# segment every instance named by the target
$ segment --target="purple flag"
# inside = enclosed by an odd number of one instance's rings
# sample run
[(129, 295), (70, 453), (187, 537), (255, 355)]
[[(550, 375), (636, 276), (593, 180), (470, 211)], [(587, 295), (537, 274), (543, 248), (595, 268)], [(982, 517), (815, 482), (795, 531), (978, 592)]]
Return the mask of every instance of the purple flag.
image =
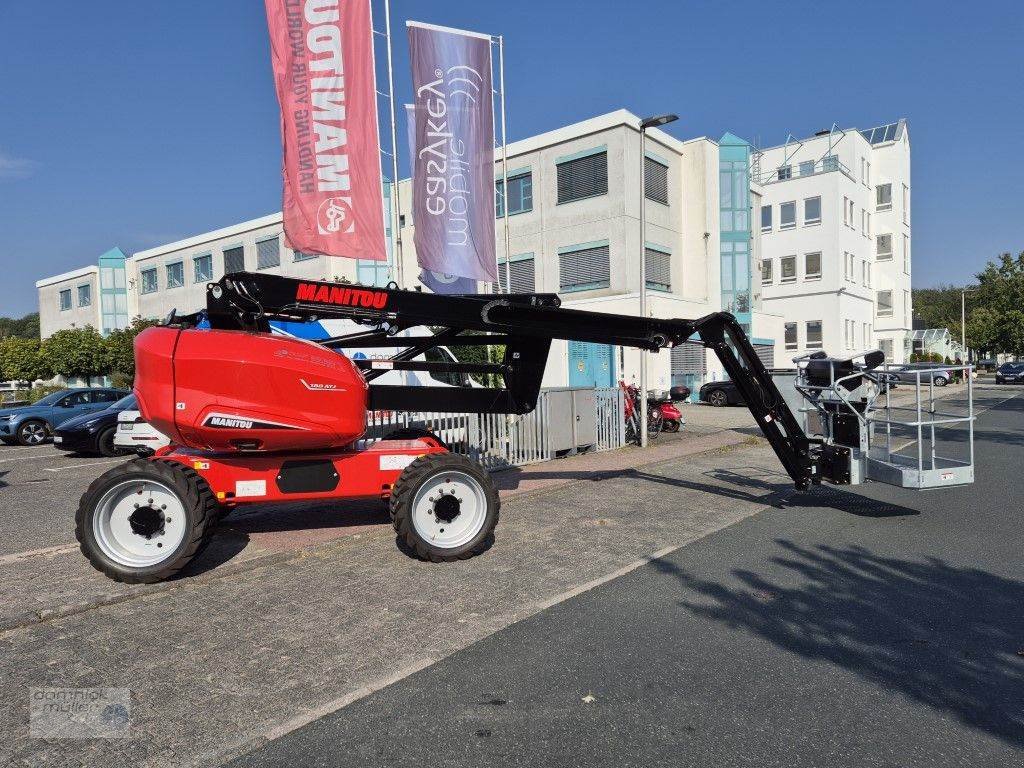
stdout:
[(415, 245), (419, 265), (428, 271), (478, 280), (496, 281), (494, 193), (494, 142), (490, 36), (407, 21), (415, 98), (415, 133), (413, 172), (413, 219), (415, 223)]

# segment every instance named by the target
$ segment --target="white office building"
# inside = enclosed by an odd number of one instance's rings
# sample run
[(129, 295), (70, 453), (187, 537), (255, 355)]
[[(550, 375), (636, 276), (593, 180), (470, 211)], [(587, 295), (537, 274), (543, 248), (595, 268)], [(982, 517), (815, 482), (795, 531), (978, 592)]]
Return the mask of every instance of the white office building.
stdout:
[[(681, 141), (658, 129), (648, 130), (645, 159), (647, 309), (652, 316), (692, 318), (723, 309), (736, 313), (767, 364), (784, 366), (794, 354), (822, 348), (834, 355), (880, 345), (892, 360), (903, 361), (909, 343), (910, 311), (909, 141), (905, 121), (867, 131), (836, 130), (760, 151), (734, 135)], [(622, 109), (508, 145), (508, 192), (503, 189), (500, 155), (495, 166), (499, 275), (505, 288), (504, 205), (508, 204), (510, 273), (513, 292), (557, 292), (568, 307), (637, 315), (640, 307), (640, 138), (638, 117)], [(142, 251), (123, 261), (123, 275), (110, 295), (132, 316), (161, 317), (172, 309), (188, 313), (205, 305), (205, 284), (235, 270), (266, 271), (296, 277), (384, 285), (399, 274), (395, 264), (306, 255), (287, 248), (278, 213)], [(606, 385), (638, 379), (640, 352), (603, 345), (554, 342), (544, 385)], [(97, 285), (98, 266), (39, 281), (42, 334), (78, 323), (117, 328), (73, 304), (79, 283)], [(662, 389), (681, 382), (696, 387), (723, 374), (716, 358), (694, 342), (649, 358), (650, 387)], [(405, 286), (419, 285), (409, 180), (398, 184), (400, 208), (392, 215), (392, 185), (384, 188), (390, 246), (392, 217), (400, 228)]]
[(837, 356), (880, 347), (890, 362), (904, 362), (911, 352), (911, 289), (910, 144), (906, 120), (866, 130), (832, 128), (802, 140), (791, 138), (783, 145), (755, 152), (752, 176), (761, 195), (759, 218), (761, 241), (761, 289), (764, 311), (784, 315), (784, 354), (790, 357), (820, 349)]

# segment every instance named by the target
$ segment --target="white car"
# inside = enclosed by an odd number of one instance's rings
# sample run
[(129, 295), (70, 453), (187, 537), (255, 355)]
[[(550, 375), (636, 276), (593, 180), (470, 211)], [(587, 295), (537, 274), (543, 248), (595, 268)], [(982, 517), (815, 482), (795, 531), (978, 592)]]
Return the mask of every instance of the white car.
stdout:
[(122, 447), (133, 451), (142, 456), (150, 455), (170, 443), (170, 439), (146, 422), (138, 410), (126, 410), (121, 412), (118, 417), (118, 424), (114, 439), (115, 446)]

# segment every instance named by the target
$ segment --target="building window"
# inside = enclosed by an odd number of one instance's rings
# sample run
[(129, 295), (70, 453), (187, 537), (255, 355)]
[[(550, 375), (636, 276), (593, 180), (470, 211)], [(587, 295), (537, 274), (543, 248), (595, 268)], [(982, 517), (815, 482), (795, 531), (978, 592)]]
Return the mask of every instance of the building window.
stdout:
[(806, 321), (805, 327), (806, 329), (806, 347), (809, 349), (818, 349), (822, 348), (822, 321), (816, 320), (814, 321)]
[(166, 282), (168, 288), (174, 288), (184, 286), (184, 276), (183, 261), (171, 263), (166, 265)]
[(59, 291), (59, 305), (60, 311), (66, 311), (72, 309), (72, 292), (70, 288)]
[(821, 200), (820, 196), (815, 196), (804, 200), (804, 225), (817, 224), (821, 222)]
[(821, 252), (805, 253), (805, 280), (816, 280), (821, 278), (822, 274)]
[(855, 228), (855, 216), (854, 201), (852, 200), (848, 200), (849, 220), (849, 225), (851, 228)]
[(907, 327), (910, 325), (911, 309), (911, 296), (909, 291), (903, 290), (904, 308), (904, 323)]
[(851, 332), (850, 328), (852, 321), (848, 320), (844, 320), (844, 347), (847, 349), (852, 349)]
[(868, 161), (866, 164), (866, 175), (865, 184), (870, 187), (871, 185), (871, 163)]
[(603, 149), (580, 157), (567, 158), (557, 163), (557, 204), (561, 204), (606, 194), (608, 190), (608, 176), (607, 151)]
[(870, 266), (867, 260), (863, 260), (862, 263), (862, 282), (863, 286), (868, 287), (870, 286), (870, 281), (869, 276)]
[[(511, 293), (535, 293), (535, 261), (533, 253), (513, 256), (508, 266), (509, 275), (511, 282)], [(493, 292), (506, 293), (506, 275), (505, 262), (502, 258), (498, 263), (498, 270), (499, 284), (492, 284)]]
[(862, 183), (867, 184), (867, 179), (865, 167), (866, 167), (866, 161), (862, 156), (861, 161), (861, 179)]
[(568, 292), (606, 288), (610, 285), (610, 252), (608, 242), (603, 242), (573, 246), (559, 250), (559, 284), (561, 292)]
[(791, 229), (795, 227), (795, 202), (785, 202), (780, 205), (780, 230)]
[(910, 274), (910, 253), (909, 240), (908, 236), (904, 234), (903, 237), (903, 270), (905, 274)]
[(86, 307), (91, 306), (91, 284), (84, 284), (77, 287), (77, 299), (78, 307)]
[(893, 315), (892, 290), (881, 290), (876, 293), (877, 299), (877, 311), (876, 313), (878, 317), (890, 317)]
[(194, 283), (201, 284), (212, 280), (212, 256), (209, 254), (205, 254), (194, 257), (193, 261), (194, 271)]
[(808, 161), (804, 161), (799, 163), (799, 170), (800, 176), (808, 176), (814, 174), (815, 165), (815, 161), (810, 160)]
[(909, 189), (907, 185), (903, 183), (902, 188), (902, 206), (903, 224), (909, 224)]
[(881, 234), (876, 237), (876, 259), (879, 261), (887, 261), (893, 259), (892, 242), (892, 234)]
[(773, 259), (766, 259), (762, 261), (761, 269), (762, 273), (762, 284), (769, 285), (773, 282)]
[(227, 274), (245, 271), (244, 250), (243, 246), (235, 246), (235, 247), (224, 249), (223, 253), (224, 267), (224, 273)]
[(667, 205), (668, 201), (668, 184), (667, 180), (668, 166), (649, 157), (645, 157), (645, 196), (649, 199)]
[(777, 168), (777, 180), (786, 180), (792, 178), (792, 167), (789, 165), (785, 165)]
[(257, 241), (256, 245), (257, 257), (257, 269), (266, 269), (280, 266), (280, 253), (279, 236), (263, 240)]
[(315, 259), (318, 258), (318, 254), (311, 254), (303, 252), (297, 250), (293, 252), (293, 261), (297, 262)]
[(848, 214), (848, 198), (844, 196), (843, 201), (843, 221), (844, 225), (849, 225)]
[(140, 276), (141, 280), (140, 293), (145, 294), (156, 292), (158, 289), (158, 276), (156, 268), (141, 270)]
[(645, 250), (645, 281), (648, 289), (667, 291), (671, 291), (671, 257), (670, 253), (655, 247), (647, 246)]
[(883, 353), (887, 361), (892, 361), (893, 357), (893, 339), (881, 339), (879, 342), (879, 348)]
[(787, 322), (784, 326), (784, 334), (785, 350), (796, 350), (798, 347), (798, 326), (796, 322)]
[(399, 227), (403, 229), (406, 225), (406, 215), (404, 214), (400, 214), (399, 217)]
[(889, 211), (892, 207), (892, 186), (890, 182), (886, 184), (881, 184), (876, 186), (876, 211)]
[[(531, 211), (532, 207), (532, 173), (527, 170), (514, 172), (508, 176), (509, 196), (509, 208), (508, 212), (510, 216)], [(505, 197), (504, 192), (504, 179), (498, 179), (495, 184), (496, 190), (496, 217), (504, 216)]]
[(792, 283), (796, 281), (796, 255), (791, 256), (786, 256), (781, 258), (781, 271), (780, 282), (784, 284), (787, 283)]
[(869, 212), (866, 214), (867, 218), (867, 231), (866, 233), (869, 238), (872, 233), (871, 217), (871, 213)]
[(772, 205), (761, 205), (761, 226), (762, 232), (767, 232), (772, 230)]
[(867, 236), (867, 215), (865, 209), (862, 208), (861, 211), (862, 214), (861, 219), (861, 223), (862, 235)]
[(838, 170), (839, 166), (838, 156), (834, 155), (828, 155), (822, 159), (822, 168), (823, 172), (834, 171)]

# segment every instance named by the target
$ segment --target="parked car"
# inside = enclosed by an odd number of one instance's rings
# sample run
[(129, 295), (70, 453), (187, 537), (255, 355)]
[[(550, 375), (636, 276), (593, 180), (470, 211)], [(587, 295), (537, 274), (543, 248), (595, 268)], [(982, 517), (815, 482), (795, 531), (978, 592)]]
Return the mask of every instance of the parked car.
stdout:
[(114, 438), (114, 444), (117, 448), (143, 456), (152, 455), (156, 450), (169, 444), (170, 440), (167, 436), (157, 430), (144, 420), (140, 412), (134, 408), (124, 410), (119, 413), (117, 419), (117, 431)]
[(1003, 363), (996, 371), (995, 380), (997, 384), (1007, 384), (1020, 383), (1024, 384), (1024, 363)]
[(728, 405), (742, 405), (744, 401), (734, 382), (727, 380), (708, 382), (701, 387), (698, 394), (699, 400), (716, 407), (722, 407)]
[(128, 394), (125, 390), (109, 388), (77, 388), (63, 390), (44, 397), (32, 405), (0, 409), (0, 440), (7, 444), (18, 443), (25, 446), (39, 445), (49, 439), (54, 429), (73, 418), (105, 409)]
[(943, 387), (952, 380), (952, 374), (948, 369), (932, 364), (909, 364), (891, 368), (887, 372), (896, 376), (900, 382), (915, 384), (919, 379), (922, 384), (927, 384), (930, 380), (936, 387)]
[(137, 409), (137, 401), (134, 394), (129, 394), (100, 411), (86, 414), (65, 421), (54, 431), (53, 440), (55, 448), (69, 452), (110, 456), (125, 455), (131, 452), (115, 445), (114, 440), (117, 429), (119, 414), (128, 409)]

